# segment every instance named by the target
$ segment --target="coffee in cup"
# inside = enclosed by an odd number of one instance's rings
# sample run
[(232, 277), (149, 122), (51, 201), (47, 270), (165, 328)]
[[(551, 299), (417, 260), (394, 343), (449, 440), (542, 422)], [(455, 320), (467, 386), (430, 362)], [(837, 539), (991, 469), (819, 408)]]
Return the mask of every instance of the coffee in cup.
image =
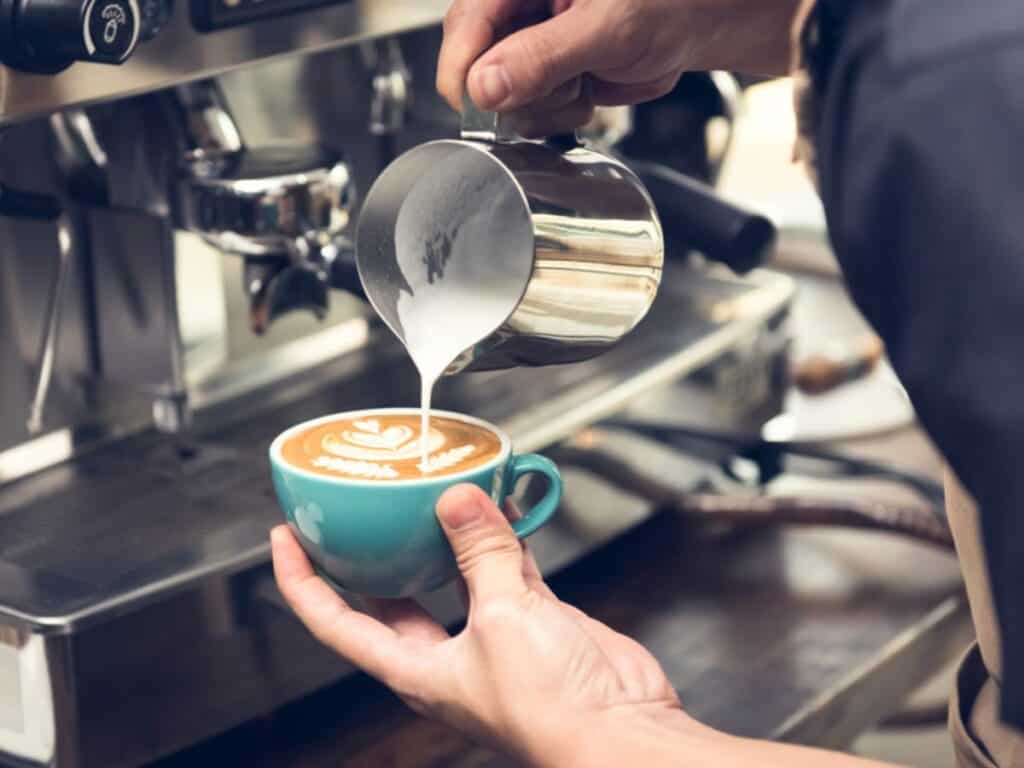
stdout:
[(360, 416), (349, 416), (323, 421), (295, 433), (281, 445), (281, 458), (292, 466), (329, 477), (360, 479), (384, 482), (450, 475), (484, 465), (497, 457), (502, 447), (501, 438), (492, 430), (477, 423), (448, 417), (434, 416), (430, 419), (426, 440), (422, 435), (422, 419), (419, 413), (379, 413)]

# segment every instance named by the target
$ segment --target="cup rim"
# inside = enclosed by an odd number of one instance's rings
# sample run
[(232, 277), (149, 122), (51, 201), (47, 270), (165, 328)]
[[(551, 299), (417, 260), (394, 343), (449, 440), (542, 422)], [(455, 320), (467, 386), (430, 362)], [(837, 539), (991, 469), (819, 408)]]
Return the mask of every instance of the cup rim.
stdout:
[(382, 487), (404, 487), (431, 484), (440, 481), (456, 483), (482, 471), (492, 469), (508, 459), (512, 451), (511, 439), (506, 432), (495, 425), (482, 419), (456, 412), (434, 409), (430, 409), (430, 415), (464, 422), (490, 430), (498, 436), (501, 443), (500, 451), (492, 460), (467, 470), (450, 474), (401, 480), (366, 480), (358, 478), (337, 477), (308, 470), (289, 464), (281, 455), (282, 444), (296, 433), (333, 420), (358, 418), (370, 415), (419, 415), (422, 409), (414, 407), (395, 407), (391, 408), (370, 408), (333, 413), (305, 421), (290, 427), (279, 434), (272, 442), (269, 449), (270, 462), (283, 471), (311, 479), (341, 486)]

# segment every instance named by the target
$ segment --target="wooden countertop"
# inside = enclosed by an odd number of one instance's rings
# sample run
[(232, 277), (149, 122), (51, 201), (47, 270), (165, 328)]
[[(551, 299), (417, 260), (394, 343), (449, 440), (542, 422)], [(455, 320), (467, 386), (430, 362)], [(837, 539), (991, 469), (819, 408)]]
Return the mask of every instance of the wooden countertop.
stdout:
[[(969, 620), (953, 556), (892, 535), (829, 530), (709, 531), (668, 512), (650, 516), (593, 478), (569, 470), (563, 525), (598, 526), (606, 510), (619, 510), (641, 521), (630, 531), (552, 577), (551, 584), (561, 597), (646, 645), (660, 659), (689, 712), (710, 725), (737, 734), (840, 747), (898, 707), (905, 696), (963, 648), (969, 639)], [(475, 746), (446, 727), (418, 718), (375, 682), (358, 676), (154, 765), (159, 768), (202, 765), (290, 766), (309, 768), (343, 766), (411, 768), (515, 765)], [(897, 443), (903, 455), (919, 458), (911, 464), (936, 466), (933, 456), (916, 430), (882, 440)], [(892, 491), (861, 483), (842, 484), (843, 493), (894, 497)], [(877, 440), (856, 452), (875, 454)], [(784, 491), (793, 492), (796, 481), (788, 479)]]

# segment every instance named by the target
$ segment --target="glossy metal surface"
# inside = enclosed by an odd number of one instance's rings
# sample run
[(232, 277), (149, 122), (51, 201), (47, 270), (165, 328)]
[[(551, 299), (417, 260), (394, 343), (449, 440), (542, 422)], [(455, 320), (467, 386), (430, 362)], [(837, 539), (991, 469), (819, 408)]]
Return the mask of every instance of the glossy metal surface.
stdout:
[[(245, 150), (240, 155), (218, 157), (219, 171), (208, 175), (196, 175), (183, 182), (183, 225), (199, 233), (212, 245), (226, 252), (252, 256), (276, 255), (296, 252), (300, 240), (329, 238), (339, 233), (347, 226), (354, 194), (350, 168), (334, 154), (302, 146), (282, 146)], [(210, 162), (208, 152), (203, 163)]]
[[(175, 226), (182, 156), (187, 147), (237, 149), (243, 137), (260, 146), (293, 143), (305, 148), (304, 170), (331, 169), (339, 154), (313, 156), (308, 148), (329, 141), (351, 153), (347, 190), (350, 198), (356, 176), (366, 187), (379, 167), (373, 137), (368, 130), (372, 72), (354, 51), (342, 50), (310, 58), (285, 59), (224, 78), (216, 83), (231, 107), (231, 126), (210, 97), (200, 120), (185, 121), (173, 102), (199, 107), (205, 87), (198, 85), (58, 114), (5, 129), (0, 150), (5, 182), (61, 198), (72, 218), (76, 252), (67, 280), (58, 324), (42, 429), (37, 438), (26, 429), (26, 418), (37, 390), (40, 354), (47, 336), (47, 309), (62, 261), (54, 222), (0, 218), (0, 371), (0, 485), (155, 423), (175, 435), (189, 424), (189, 398), (203, 403), (244, 396), (246, 390), (300, 375), (312, 358), (284, 355), (293, 343), (309, 341), (317, 346), (316, 362), (353, 350), (330, 331), (353, 320), (363, 329), (370, 308), (336, 290), (358, 286), (350, 250), (343, 237), (297, 244), (303, 253), (281, 253), (271, 279), (255, 299), (243, 283), (243, 259), (223, 255)], [(411, 64), (437, 55), (431, 31), (406, 37)], [(435, 137), (446, 130), (421, 117), (404, 135)], [(315, 222), (341, 227), (349, 213), (335, 204)], [(179, 51), (164, 51), (167, 67), (186, 62), (192, 52), (186, 45)], [(258, 339), (252, 333), (254, 315), (274, 320)], [(433, 82), (420, 85), (419, 104), (429, 103)], [(313, 307), (312, 296), (323, 300), (312, 312), (283, 312), (288, 307)], [(317, 279), (295, 281), (281, 274), (289, 269)], [(343, 103), (334, 98), (341, 83), (347, 95)], [(37, 90), (51, 81), (36, 77)], [(272, 182), (278, 173), (256, 176)]]
[[(157, 434), (145, 433), (0, 489), (0, 615), (43, 631), (67, 632), (157, 598), (217, 571), (235, 571), (267, 558), (266, 525), (280, 514), (270, 498), (265, 456), (270, 439), (287, 427), (330, 411), (415, 403), (419, 382), (397, 343), (307, 368), (291, 387), (273, 382), (250, 398), (271, 410), (250, 413), (243, 397), (232, 397), (197, 413), (196, 434), (206, 447), (194, 460), (180, 458)], [(520, 451), (536, 451), (617, 409), (648, 390), (700, 368), (785, 311), (793, 291), (789, 279), (764, 274), (762, 284), (708, 278), (695, 271), (680, 269), (652, 312), (651, 320), (626, 344), (588, 363), (540, 371), (518, 370), (477, 376), (449, 378), (437, 390), (438, 407), (476, 414), (508, 430)], [(751, 299), (729, 317), (719, 310), (741, 296)], [(45, 535), (55, 520), (62, 520), (60, 536)]]
[[(469, 246), (479, 259), (502, 267), (488, 271), (486, 290), (492, 301), (514, 308), (498, 328), (481, 328), (480, 340), (449, 366), (448, 373), (573, 362), (592, 358), (618, 342), (643, 319), (656, 297), (664, 259), (662, 232), (654, 207), (641, 182), (619, 161), (577, 145), (564, 151), (546, 143), (511, 140), (496, 117), (470, 110), (463, 121), (463, 135), (473, 140), (431, 142), (405, 153), (383, 172), (367, 195), (356, 235), (357, 263), (367, 295), (376, 310), (400, 338), (404, 335), (398, 307), (402, 289), (402, 257), (396, 247), (396, 232), (405, 201), (415, 185), (429, 183), (439, 190), (451, 189), (453, 179), (472, 173), (470, 182), (512, 184), (521, 199), (529, 231), (526, 237), (502, 219), (502, 236), (497, 225), (476, 230), (489, 233)], [(452, 292), (451, 311), (458, 311), (459, 291), (479, 292), (485, 287), (467, 281)], [(489, 216), (488, 200), (467, 199), (467, 205), (480, 207), (472, 215)], [(462, 235), (443, 233), (442, 241)]]
[[(45, 659), (44, 674), (29, 682), (36, 709), (21, 707), (23, 723), (17, 735), (0, 730), (0, 752), (35, 758), (31, 764), (79, 768), (122, 768), (138, 765), (261, 714), (352, 671), (321, 646), (280, 605), (269, 577), (267, 529), (280, 520), (265, 465), (266, 445), (283, 428), (333, 410), (414, 402), (418, 381), (395, 342), (316, 365), (311, 337), (297, 354), (306, 374), (287, 386), (270, 379), (264, 392), (237, 395), (197, 412), (198, 452), (185, 458), (150, 431), (0, 489), (0, 658), (5, 637), (31, 638), (33, 659)], [(649, 324), (629, 344), (579, 366), (451, 378), (438, 387), (438, 404), (507, 425), (520, 450), (530, 451), (574, 432), (595, 416), (592, 404), (617, 410), (643, 392), (699, 368), (784, 311), (793, 293), (789, 279), (765, 274), (760, 282), (719, 280), (682, 268), (664, 292)], [(555, 524), (532, 539), (543, 567), (549, 570), (565, 566), (633, 523), (629, 516), (617, 516), (598, 533)], [(432, 596), (431, 607), (452, 621), (458, 617), (458, 600), (448, 592)], [(25, 744), (25, 724), (39, 734), (56, 727), (56, 739)], [(0, 713), (16, 706), (8, 690), (0, 690)], [(732, 315), (719, 311), (742, 297), (751, 299)], [(562, 414), (557, 433), (551, 431), (551, 408)], [(236, 371), (229, 378), (239, 382), (252, 372)], [(19, 686), (29, 679), (19, 671)]]
[(42, 115), (61, 109), (138, 94), (213, 75), (281, 56), (325, 50), (362, 39), (410, 31), (439, 23), (448, 7), (448, 0), (356, 0), (208, 34), (200, 34), (191, 27), (188, 3), (176, 2), (172, 19), (153, 41), (141, 44), (128, 62), (118, 67), (79, 63), (57, 76), (45, 78), (18, 73), (0, 66), (0, 125)]
[(57, 234), (59, 257), (58, 267), (45, 312), (45, 330), (38, 360), (36, 385), (26, 422), (28, 434), (36, 435), (42, 430), (44, 411), (52, 379), (57, 351), (57, 344), (61, 315), (65, 300), (65, 295), (71, 272), (74, 253), (72, 226), (67, 215), (62, 213), (57, 222)]
[(219, 87), (212, 81), (203, 81), (176, 89), (182, 124), (182, 133), (188, 145), (184, 153), (177, 225), (199, 233), (208, 243), (225, 252), (249, 256), (300, 255), (307, 247), (305, 241), (326, 242), (347, 227), (355, 195), (351, 170), (338, 153), (315, 145), (295, 143), (248, 147)]
[(195, 232), (220, 251), (245, 257), (244, 289), (249, 299), (250, 329), (262, 336), (277, 317), (295, 310), (307, 310), (320, 320), (328, 313), (332, 271), (337, 271), (337, 255), (345, 248), (340, 234), (347, 228), (356, 198), (351, 170), (338, 153), (315, 145), (295, 143), (248, 147), (220, 89), (214, 81), (203, 81), (176, 89), (183, 134), (187, 142), (176, 202), (176, 225)]

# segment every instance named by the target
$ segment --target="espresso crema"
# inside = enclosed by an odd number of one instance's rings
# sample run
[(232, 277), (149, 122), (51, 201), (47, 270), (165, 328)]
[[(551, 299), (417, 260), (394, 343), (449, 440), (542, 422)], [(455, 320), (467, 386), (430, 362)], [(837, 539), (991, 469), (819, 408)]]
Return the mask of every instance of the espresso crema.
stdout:
[(298, 468), (327, 476), (386, 482), (446, 475), (465, 471), (487, 463), (500, 454), (502, 446), (500, 437), (491, 430), (477, 424), (442, 416), (431, 416), (427, 441), (421, 441), (421, 418), (419, 413), (398, 414), (384, 413), (337, 419), (312, 426), (289, 437), (280, 447), (283, 461)]

